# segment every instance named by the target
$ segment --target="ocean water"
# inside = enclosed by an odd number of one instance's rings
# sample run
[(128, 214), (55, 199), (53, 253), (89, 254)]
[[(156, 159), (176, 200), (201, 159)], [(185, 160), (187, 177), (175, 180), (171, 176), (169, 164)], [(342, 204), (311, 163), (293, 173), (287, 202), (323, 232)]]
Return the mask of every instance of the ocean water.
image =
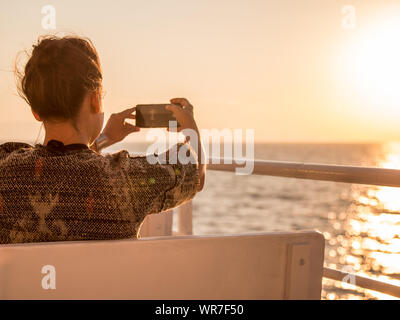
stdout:
[[(247, 176), (240, 176), (227, 172), (208, 171), (205, 187), (194, 199), (193, 224), (194, 234), (220, 234), (313, 229), (322, 232), (326, 238), (325, 266), (340, 270), (353, 271), (358, 274), (365, 275), (384, 281), (390, 280), (395, 284), (400, 285), (400, 189), (341, 183), (253, 175)], [(391, 168), (400, 168), (400, 143), (388, 144), (256, 144), (255, 149), (255, 158), (260, 159), (349, 165), (372, 166)], [(322, 295), (322, 299), (392, 299), (393, 297), (324, 278)], [(122, 147), (134, 153), (143, 151), (145, 146), (121, 144), (110, 149), (112, 151)]]

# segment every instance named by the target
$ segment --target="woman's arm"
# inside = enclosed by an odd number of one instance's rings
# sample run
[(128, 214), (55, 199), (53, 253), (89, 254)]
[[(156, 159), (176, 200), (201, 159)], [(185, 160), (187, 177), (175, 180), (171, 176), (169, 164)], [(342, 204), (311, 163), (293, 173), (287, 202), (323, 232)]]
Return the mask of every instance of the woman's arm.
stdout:
[[(179, 131), (186, 129), (190, 129), (196, 132), (197, 138), (197, 143), (195, 144), (197, 148), (195, 151), (197, 153), (198, 163), (198, 168), (200, 183), (198, 191), (200, 191), (203, 189), (205, 181), (206, 170), (205, 155), (201, 140), (200, 133), (194, 118), (193, 113), (193, 107), (187, 99), (183, 98), (175, 98), (170, 100), (171, 104), (166, 107), (166, 109), (172, 111), (179, 124), (180, 124)], [(186, 131), (181, 131), (184, 133)]]
[[(197, 134), (197, 144), (194, 144), (198, 162), (198, 168), (200, 183), (198, 191), (202, 190), (204, 186), (206, 172), (205, 155), (201, 141), (200, 133), (193, 115), (193, 107), (187, 99), (183, 98), (175, 98), (170, 100), (171, 104), (166, 107), (166, 109), (172, 111), (180, 126), (177, 130), (192, 129)], [(96, 140), (90, 147), (94, 151), (99, 152), (103, 149), (116, 143), (123, 140), (128, 135), (133, 132), (137, 132), (141, 129), (124, 121), (127, 119), (135, 119), (135, 107), (124, 110), (124, 111), (112, 114), (100, 136)]]

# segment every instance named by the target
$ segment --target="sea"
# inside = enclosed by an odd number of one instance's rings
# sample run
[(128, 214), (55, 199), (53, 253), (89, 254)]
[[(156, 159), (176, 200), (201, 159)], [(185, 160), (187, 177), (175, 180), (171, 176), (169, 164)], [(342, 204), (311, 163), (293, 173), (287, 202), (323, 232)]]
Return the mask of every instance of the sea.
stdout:
[[(394, 188), (310, 180), (254, 175), (237, 175), (232, 172), (221, 172), (208, 170), (205, 187), (193, 200), (193, 233), (199, 235), (224, 234), (279, 231), (316, 230), (325, 236), (325, 267), (350, 272), (395, 284), (400, 286), (400, 189)], [(400, 143), (340, 144), (331, 143), (327, 144), (311, 143), (304, 144), (272, 143), (255, 144), (254, 159), (330, 164), (380, 167), (400, 169)], [(343, 283), (323, 278), (322, 299), (330, 300), (379, 299), (396, 299), (392, 296), (354, 286), (350, 283)], [(124, 148), (133, 154), (144, 154), (146, 145), (140, 144), (121, 143), (108, 149), (109, 153)]]

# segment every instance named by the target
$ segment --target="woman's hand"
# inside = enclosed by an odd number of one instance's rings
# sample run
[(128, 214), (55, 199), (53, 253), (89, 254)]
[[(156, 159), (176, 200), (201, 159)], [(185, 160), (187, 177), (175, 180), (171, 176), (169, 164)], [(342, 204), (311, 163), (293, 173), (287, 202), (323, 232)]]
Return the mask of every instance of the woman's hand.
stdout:
[(109, 119), (103, 131), (96, 140), (90, 147), (93, 150), (97, 152), (101, 152), (101, 150), (122, 140), (128, 135), (133, 132), (140, 131), (140, 128), (133, 125), (124, 121), (127, 119), (135, 119), (135, 115), (132, 113), (135, 111), (135, 107), (124, 110), (119, 113), (112, 114)]
[(184, 129), (192, 129), (198, 132), (197, 126), (193, 116), (193, 107), (187, 99), (183, 98), (175, 98), (170, 100), (171, 104), (166, 106), (166, 109), (172, 112), (176, 119), (179, 124), (177, 131), (180, 131)]
[(119, 113), (115, 113), (111, 115), (102, 133), (102, 134), (106, 135), (109, 141), (109, 145), (116, 143), (123, 140), (126, 136), (133, 132), (137, 132), (141, 129), (125, 121), (127, 119), (135, 119), (135, 115), (132, 113), (135, 111), (135, 107), (124, 110)]

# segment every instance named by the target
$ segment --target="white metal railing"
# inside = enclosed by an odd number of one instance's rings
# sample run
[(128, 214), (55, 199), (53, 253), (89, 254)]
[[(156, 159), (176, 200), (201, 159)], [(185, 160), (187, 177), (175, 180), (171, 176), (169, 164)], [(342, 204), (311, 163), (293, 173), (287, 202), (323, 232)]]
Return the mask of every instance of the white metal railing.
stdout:
[[(260, 160), (254, 160), (254, 170), (251, 174), (305, 179), (329, 181), (350, 183), (376, 185), (379, 186), (400, 187), (400, 170), (392, 169), (369, 167), (333, 165), (306, 163)], [(229, 164), (222, 163), (222, 164), (210, 162), (207, 166), (208, 170), (229, 171), (234, 171), (238, 168), (244, 167), (235, 163)]]
[[(400, 287), (395, 285), (376, 280), (362, 276), (354, 275), (352, 273), (351, 277), (353, 277), (354, 283), (356, 285), (363, 288), (372, 290), (376, 291), (397, 297), (400, 297)], [(342, 272), (341, 271), (329, 268), (324, 268), (323, 276), (330, 279), (341, 281), (346, 278), (350, 278), (348, 273)]]
[[(254, 160), (254, 169), (252, 174), (315, 180), (329, 181), (382, 186), (395, 187), (400, 187), (400, 170), (392, 169), (369, 167), (333, 165), (277, 161), (259, 160)], [(345, 277), (351, 275), (355, 281), (355, 285), (364, 288), (388, 294), (396, 297), (400, 297), (400, 287), (395, 285), (361, 276), (346, 273), (333, 269), (324, 267), (323, 277), (344, 282)], [(227, 165), (223, 159), (210, 159), (206, 169), (211, 170), (235, 172), (237, 168), (243, 167), (235, 161), (229, 161)], [(185, 219), (183, 216), (177, 219)], [(183, 220), (186, 224), (189, 220)], [(186, 214), (186, 211), (180, 214)], [(240, 163), (243, 163), (242, 158)], [(192, 213), (190, 211), (190, 218)]]

